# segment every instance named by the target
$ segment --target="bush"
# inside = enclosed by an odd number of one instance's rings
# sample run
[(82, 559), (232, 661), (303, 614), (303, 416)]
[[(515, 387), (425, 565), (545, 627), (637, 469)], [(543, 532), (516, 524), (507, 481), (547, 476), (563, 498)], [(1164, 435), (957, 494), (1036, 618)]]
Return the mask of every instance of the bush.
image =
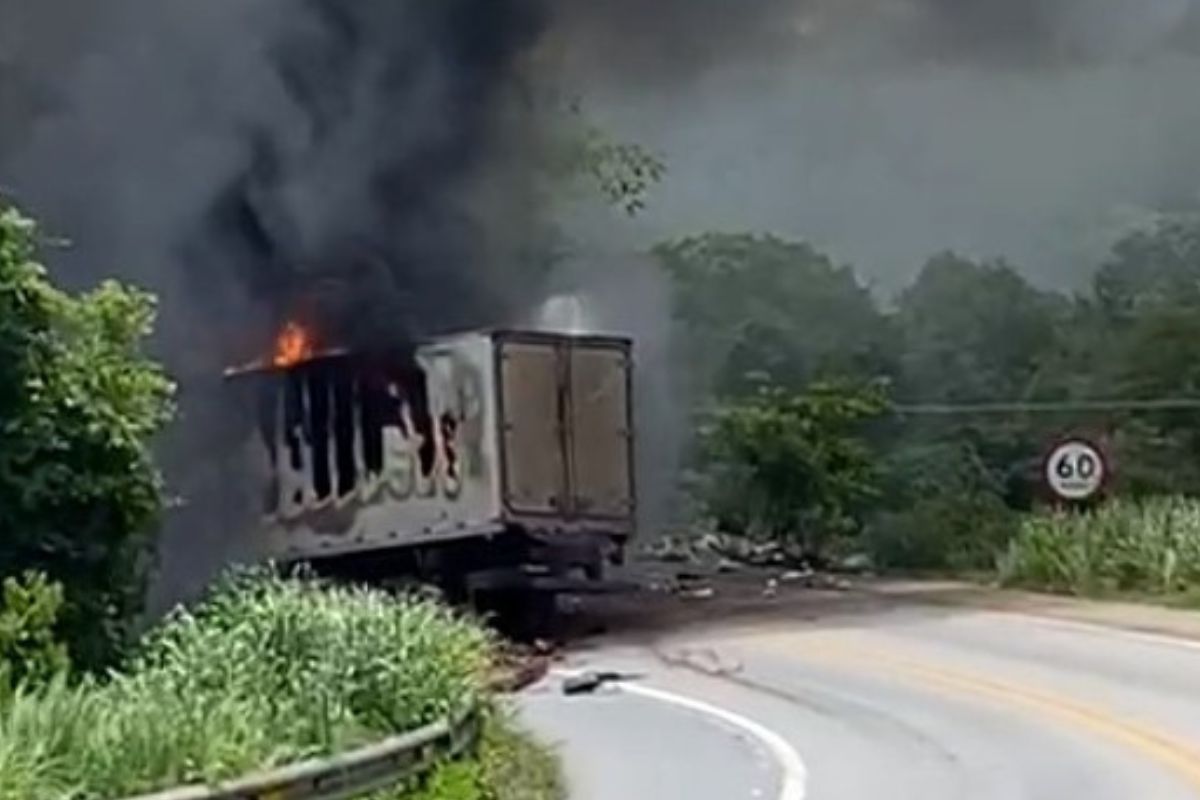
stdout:
[(556, 757), (505, 716), (496, 713), (487, 720), (477, 758), (446, 765), (437, 771), (416, 794), (387, 793), (378, 800), (435, 800), (563, 800), (567, 794)]
[(27, 573), (20, 579), (9, 577), (4, 580), (2, 600), (0, 607), (0, 700), (9, 698), (17, 687), (45, 683), (70, 669), (67, 648), (57, 639), (57, 627), (64, 596), (60, 585), (51, 583), (41, 574)]
[(900, 511), (880, 514), (867, 529), (866, 545), (874, 563), (884, 569), (968, 572), (992, 570), (1018, 529), (1019, 518), (999, 497), (985, 492), (957, 494), (941, 494), (915, 500), (910, 508)]
[(1086, 512), (1045, 511), (1027, 518), (1002, 561), (1000, 579), (1011, 585), (1086, 595), (1129, 592), (1168, 596), (1182, 593), (1200, 585), (1200, 499), (1166, 497), (1139, 502), (1116, 500)]
[(562, 800), (566, 795), (564, 781), (556, 756), (507, 719), (497, 716), (486, 729), (480, 753), (480, 761), (484, 786), (484, 800)]
[(187, 783), (224, 778), (354, 746), (420, 726), (483, 699), (490, 640), (483, 630), (426, 601), (395, 599), (374, 591), (331, 588), (308, 582), (257, 577), (232, 580), (194, 613), (180, 612), (149, 637), (129, 664), (103, 685), (90, 678), (75, 687), (60, 679), (39, 691), (19, 691), (0, 715), (0, 800), (119, 797)]
[(55, 288), (37, 258), (37, 232), (34, 224), (0, 202), (0, 538), (0, 574), (14, 575), (28, 569), (40, 570), (64, 587), (63, 631), (75, 659), (85, 667), (100, 668), (111, 664), (141, 604), (151, 535), (161, 509), (160, 481), (147, 445), (170, 416), (172, 386), (155, 363), (144, 355), (142, 346), (151, 329), (155, 311), (152, 297), (110, 281), (78, 297)]
[(864, 424), (883, 410), (883, 398), (877, 390), (816, 384), (802, 395), (767, 387), (751, 397), (731, 403), (719, 411), (711, 428), (705, 432), (707, 484), (702, 490), (710, 517), (716, 518), (729, 533), (744, 534), (790, 543), (814, 555), (821, 555), (837, 538), (856, 533), (866, 504), (875, 496), (875, 474), (870, 453), (859, 435)]

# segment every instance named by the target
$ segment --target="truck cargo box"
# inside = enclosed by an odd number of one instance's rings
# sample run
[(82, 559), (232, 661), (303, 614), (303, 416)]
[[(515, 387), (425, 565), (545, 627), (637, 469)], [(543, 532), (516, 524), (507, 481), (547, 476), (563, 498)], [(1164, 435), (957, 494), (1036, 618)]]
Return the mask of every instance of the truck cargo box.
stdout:
[(635, 509), (631, 399), (631, 343), (623, 338), (504, 331), (466, 334), (428, 342), (409, 352), (389, 355), (325, 354), (285, 368), (256, 371), (245, 377), (256, 382), (260, 434), (253, 450), (264, 492), (263, 534), (267, 553), (282, 560), (308, 559), (437, 543), (519, 529), (540, 536), (595, 534), (621, 539), (632, 534)]

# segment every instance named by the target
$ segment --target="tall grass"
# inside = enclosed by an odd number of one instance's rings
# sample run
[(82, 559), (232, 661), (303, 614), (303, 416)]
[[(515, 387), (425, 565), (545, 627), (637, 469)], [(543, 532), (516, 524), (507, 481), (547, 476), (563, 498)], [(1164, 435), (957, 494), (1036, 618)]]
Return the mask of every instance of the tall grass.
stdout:
[(1086, 512), (1043, 512), (1027, 518), (1000, 563), (1001, 579), (1007, 584), (1087, 595), (1134, 593), (1167, 596), (1181, 595), (1200, 587), (1200, 500), (1172, 497), (1137, 502), (1117, 500)]
[(489, 641), (483, 630), (426, 601), (396, 599), (370, 590), (338, 588), (258, 576), (231, 580), (195, 612), (179, 612), (148, 637), (126, 667), (103, 682), (90, 680), (74, 686), (60, 679), (36, 691), (18, 692), (0, 712), (0, 800), (30, 800), (111, 798), (192, 782), (218, 779), (348, 747), (424, 724), (481, 698)]

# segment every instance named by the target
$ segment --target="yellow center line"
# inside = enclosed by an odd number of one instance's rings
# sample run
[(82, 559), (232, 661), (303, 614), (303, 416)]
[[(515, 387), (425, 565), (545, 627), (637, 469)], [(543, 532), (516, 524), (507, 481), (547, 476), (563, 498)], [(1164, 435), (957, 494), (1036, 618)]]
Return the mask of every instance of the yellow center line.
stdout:
[(1083, 731), (1131, 750), (1167, 768), (1186, 781), (1190, 787), (1200, 790), (1200, 753), (1187, 741), (1087, 705), (1024, 686), (897, 656), (885, 650), (833, 641), (828, 637), (806, 637), (796, 641), (796, 649), (788, 648), (792, 656), (798, 651), (805, 660), (852, 668), (861, 672), (875, 673), (884, 672), (948, 694), (968, 695), (1010, 707), (1016, 706), (1063, 726)]

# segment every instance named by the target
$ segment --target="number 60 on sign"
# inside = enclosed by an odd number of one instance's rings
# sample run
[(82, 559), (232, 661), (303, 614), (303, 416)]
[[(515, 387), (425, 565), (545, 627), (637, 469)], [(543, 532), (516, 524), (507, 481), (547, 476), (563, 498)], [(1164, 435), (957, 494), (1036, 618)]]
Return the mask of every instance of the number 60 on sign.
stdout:
[(1108, 476), (1108, 465), (1101, 449), (1093, 443), (1081, 438), (1073, 438), (1058, 443), (1049, 454), (1044, 465), (1044, 478), (1049, 489), (1062, 501), (1081, 502), (1092, 498), (1103, 488)]

